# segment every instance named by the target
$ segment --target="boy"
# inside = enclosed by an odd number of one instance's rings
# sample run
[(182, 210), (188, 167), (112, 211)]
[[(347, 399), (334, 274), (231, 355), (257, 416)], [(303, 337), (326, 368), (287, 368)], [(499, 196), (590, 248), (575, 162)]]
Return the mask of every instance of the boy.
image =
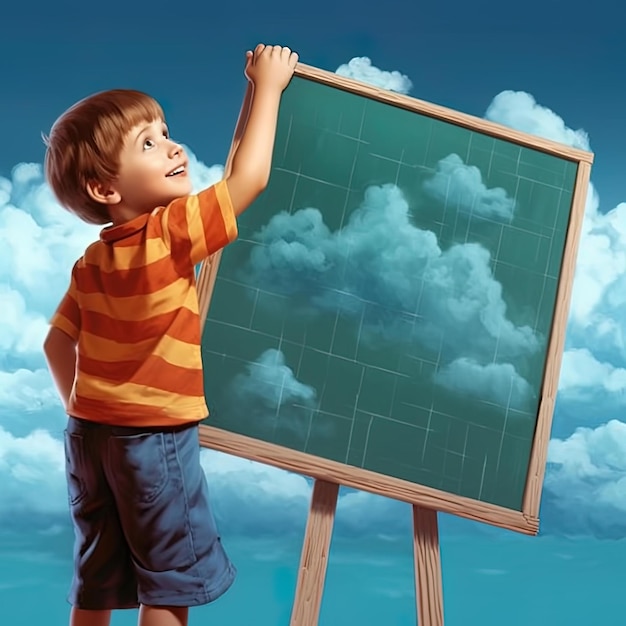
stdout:
[(75, 531), (75, 570), (69, 601), (73, 605), (70, 626), (108, 626), (112, 609), (140, 606), (139, 626), (186, 626), (189, 607), (213, 601), (231, 586), (236, 573), (221, 544), (209, 505), (206, 481), (199, 462), (198, 422), (209, 415), (204, 397), (198, 308), (194, 271), (197, 264), (233, 240), (237, 234), (236, 217), (253, 202), (268, 184), (280, 97), (290, 80), (299, 57), (286, 47), (259, 45), (245, 56), (248, 87), (234, 136), (232, 156), (222, 181), (192, 196), (185, 151), (169, 138), (160, 106), (145, 94), (124, 89), (99, 93), (75, 104), (56, 121), (47, 140), (45, 168), (49, 184), (62, 205), (89, 223), (108, 225), (73, 268), (70, 286), (53, 317), (44, 347), (47, 362), (69, 418), (65, 436), (66, 462), (70, 508)]

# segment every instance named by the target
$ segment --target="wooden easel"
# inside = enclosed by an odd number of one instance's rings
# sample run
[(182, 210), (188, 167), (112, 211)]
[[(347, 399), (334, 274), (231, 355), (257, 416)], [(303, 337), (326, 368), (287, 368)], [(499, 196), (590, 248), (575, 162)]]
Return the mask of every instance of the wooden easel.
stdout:
[[(201, 426), (201, 442), (204, 446), (302, 474), (316, 476), (305, 535), (290, 626), (317, 626), (324, 586), (339, 488), (341, 483), (359, 489), (370, 489), (375, 493), (396, 495), (405, 502), (423, 502), (425, 506), (412, 505), (413, 521), (415, 582), (418, 626), (443, 626), (443, 594), (437, 518), (437, 509), (455, 514), (465, 514), (468, 518), (532, 535), (537, 534), (539, 505), (547, 455), (549, 436), (563, 350), (578, 245), (593, 154), (589, 153), (418, 100), (395, 94), (314, 68), (298, 64), (297, 75), (449, 123), (578, 163), (566, 243), (541, 391), (541, 399), (522, 507), (519, 511), (374, 473), (364, 468), (351, 467), (348, 472), (345, 465), (232, 432)], [(203, 324), (206, 319), (221, 254), (221, 250), (203, 264), (198, 280), (199, 314)], [(249, 83), (224, 172), (226, 178), (247, 119), (251, 89)]]
[[(339, 488), (339, 484), (315, 479), (305, 534), (290, 626), (317, 626), (326, 574)], [(443, 626), (443, 594), (437, 518), (437, 511), (413, 505), (414, 562), (415, 572), (417, 621), (419, 626)]]

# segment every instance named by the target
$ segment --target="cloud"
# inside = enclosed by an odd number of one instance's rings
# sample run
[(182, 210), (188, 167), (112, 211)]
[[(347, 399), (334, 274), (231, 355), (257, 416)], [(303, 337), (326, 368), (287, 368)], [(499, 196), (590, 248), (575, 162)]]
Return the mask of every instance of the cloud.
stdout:
[(609, 363), (600, 361), (595, 358), (588, 348), (579, 348), (565, 351), (563, 357), (559, 390), (563, 394), (567, 396), (575, 396), (581, 399), (592, 390), (596, 391), (603, 390), (608, 394), (613, 394), (617, 393), (621, 395), (626, 391), (626, 368), (616, 367)]
[(411, 533), (411, 527), (410, 505), (399, 501), (362, 491), (346, 490), (338, 502), (336, 516), (336, 522), (337, 530), (348, 536), (355, 536), (371, 534), (396, 536), (400, 533)]
[(605, 213), (599, 212), (599, 199), (592, 188), (588, 203), (577, 262), (570, 320), (569, 346), (574, 347), (588, 346), (604, 360), (610, 361), (615, 365), (626, 362), (626, 227), (626, 202)]
[(552, 439), (549, 445), (548, 468), (544, 485), (544, 511), (545, 523), (541, 528), (547, 532), (556, 532), (570, 534), (593, 534), (601, 537), (622, 538), (626, 532), (626, 423), (616, 420), (612, 420), (595, 428), (578, 427), (568, 438)]
[(14, 411), (31, 411), (60, 405), (57, 394), (50, 384), (50, 379), (48, 371), (44, 369), (30, 370), (22, 368), (12, 372), (0, 371), (0, 407)]
[(2, 186), (5, 190), (5, 203), (0, 206), (0, 283), (3, 287), (17, 291), (27, 303), (30, 314), (48, 312), (56, 303), (56, 298), (67, 286), (69, 270), (88, 244), (97, 237), (98, 228), (83, 223), (59, 207), (44, 181), (42, 167), (36, 164), (20, 164), (13, 169), (11, 180), (3, 179)]
[(63, 419), (62, 410), (45, 363), (42, 351), (42, 343), (48, 328), (48, 320), (69, 282), (71, 267), (87, 245), (97, 236), (97, 229), (84, 224), (59, 207), (44, 180), (41, 164), (23, 163), (13, 168), (10, 179), (0, 177), (0, 320), (0, 417), (2, 425), (15, 436), (25, 436), (32, 430), (33, 420), (42, 427), (58, 428)]
[[(311, 424), (317, 404), (317, 393), (315, 389), (298, 381), (293, 370), (287, 363), (283, 353), (275, 349), (267, 349), (254, 361), (243, 364), (243, 370), (236, 374), (226, 388), (213, 394), (211, 405), (211, 414), (214, 419), (219, 419), (221, 415), (226, 415), (230, 429), (277, 443), (284, 443), (286, 437), (292, 445), (305, 447), (311, 430)], [(294, 434), (298, 443), (294, 442)]]
[(582, 129), (574, 130), (566, 126), (562, 118), (550, 109), (537, 103), (533, 96), (527, 92), (507, 90), (500, 93), (492, 100), (485, 114), (486, 119), (532, 134), (563, 143), (579, 149), (590, 150), (588, 134)]
[(32, 519), (34, 523), (39, 524), (38, 516), (47, 515), (46, 524), (51, 525), (62, 515), (67, 515), (67, 497), (66, 493), (63, 443), (44, 430), (38, 429), (23, 437), (16, 437), (0, 426), (0, 481), (2, 485), (0, 492), (0, 526), (18, 528)]
[(341, 76), (355, 79), (372, 85), (378, 87), (403, 94), (408, 94), (413, 85), (410, 79), (405, 75), (396, 70), (392, 71), (382, 70), (372, 65), (371, 60), (367, 57), (355, 57), (346, 64), (343, 64), (338, 67), (335, 73)]
[(192, 190), (196, 193), (202, 189), (214, 184), (223, 178), (224, 168), (222, 165), (217, 165), (207, 166), (199, 160), (195, 154), (188, 147), (182, 144), (188, 157), (190, 177), (192, 185)]
[[(443, 251), (434, 233), (415, 226), (406, 200), (398, 187), (390, 184), (367, 188), (362, 203), (350, 216), (343, 228), (333, 232), (325, 225), (320, 209), (307, 207), (290, 214), (283, 212), (277, 214), (252, 238), (260, 244), (253, 248), (240, 277), (245, 282), (261, 288), (291, 296), (293, 302), (304, 302), (308, 308), (300, 309), (297, 314), (334, 313), (338, 310), (352, 318), (360, 341), (376, 343), (380, 337), (402, 343), (415, 342), (439, 356), (444, 363), (463, 357), (482, 363), (520, 361), (537, 350), (540, 339), (530, 327), (516, 324), (508, 318), (501, 286), (492, 274), (490, 253), (478, 243), (456, 243)], [(514, 385), (515, 393), (520, 396), (526, 388), (520, 378)], [(504, 393), (508, 396), (512, 384), (508, 377)]]
[(578, 344), (585, 347), (573, 347), (564, 351), (553, 428), (553, 436), (563, 437), (571, 434), (574, 428), (583, 424), (589, 427), (599, 426), (612, 419), (622, 419), (626, 405), (626, 371), (624, 361), (609, 352), (605, 353), (595, 345), (586, 343), (575, 333), (569, 332), (568, 344)]
[(46, 318), (42, 313), (29, 310), (23, 295), (18, 291), (5, 284), (0, 284), (0, 298), (4, 305), (0, 312), (0, 349), (3, 355), (11, 355), (22, 360), (26, 364), (41, 363), (41, 346), (48, 328), (48, 323)]
[(286, 365), (284, 355), (280, 350), (270, 349), (262, 353), (258, 359), (246, 366), (247, 373), (236, 375), (231, 384), (232, 390), (237, 396), (237, 402), (253, 405), (258, 405), (266, 410), (278, 411), (282, 406), (293, 403), (311, 405), (315, 402), (316, 396), (315, 389), (298, 381), (295, 377), (292, 369)]
[(473, 360), (465, 358), (460, 358), (453, 361), (434, 374), (437, 383), (445, 387), (506, 407), (523, 411), (529, 411), (529, 399), (534, 397), (534, 393), (527, 381), (518, 374), (514, 366), (510, 363), (491, 363), (483, 365)]
[(487, 188), (483, 181), (481, 172), (476, 166), (466, 165), (458, 154), (451, 154), (437, 162), (437, 168), (432, 178), (425, 180), (423, 184), (423, 189), (434, 198), (443, 203), (448, 207), (457, 209), (484, 217), (510, 220), (513, 216), (515, 205), (515, 201), (507, 196), (506, 191), (502, 188)]
[(209, 450), (202, 450), (201, 455), (201, 462), (206, 474), (218, 524), (229, 534), (238, 534), (258, 537), (263, 536), (279, 536), (302, 532), (306, 520), (311, 494), (311, 483), (305, 477), (283, 471), (274, 467)]

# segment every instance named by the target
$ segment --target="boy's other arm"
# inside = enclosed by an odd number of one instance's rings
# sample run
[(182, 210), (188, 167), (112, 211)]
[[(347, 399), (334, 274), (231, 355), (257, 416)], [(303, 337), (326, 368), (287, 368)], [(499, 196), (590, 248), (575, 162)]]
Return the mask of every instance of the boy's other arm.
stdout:
[(67, 410), (72, 389), (74, 384), (76, 364), (76, 341), (64, 332), (56, 327), (51, 327), (48, 333), (43, 346), (45, 357), (56, 387), (65, 409)]
[[(252, 55), (248, 57), (246, 75), (253, 84), (247, 121), (243, 119), (241, 141), (234, 140), (235, 145), (230, 170), (225, 173), (229, 193), (235, 214), (240, 215), (258, 196), (266, 187), (269, 179), (277, 122), (278, 113), (282, 92), (289, 83), (299, 57), (288, 48), (277, 46), (266, 46), (259, 44)], [(246, 113), (242, 107), (242, 117)]]

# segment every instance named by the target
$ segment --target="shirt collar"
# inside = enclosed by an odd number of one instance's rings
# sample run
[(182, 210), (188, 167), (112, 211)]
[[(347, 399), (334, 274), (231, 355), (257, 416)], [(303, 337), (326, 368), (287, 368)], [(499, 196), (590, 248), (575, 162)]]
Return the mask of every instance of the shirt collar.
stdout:
[(115, 242), (128, 237), (144, 229), (150, 216), (150, 213), (146, 213), (136, 217), (129, 221), (121, 224), (108, 226), (101, 230), (100, 235), (100, 240), (105, 243), (111, 244)]

